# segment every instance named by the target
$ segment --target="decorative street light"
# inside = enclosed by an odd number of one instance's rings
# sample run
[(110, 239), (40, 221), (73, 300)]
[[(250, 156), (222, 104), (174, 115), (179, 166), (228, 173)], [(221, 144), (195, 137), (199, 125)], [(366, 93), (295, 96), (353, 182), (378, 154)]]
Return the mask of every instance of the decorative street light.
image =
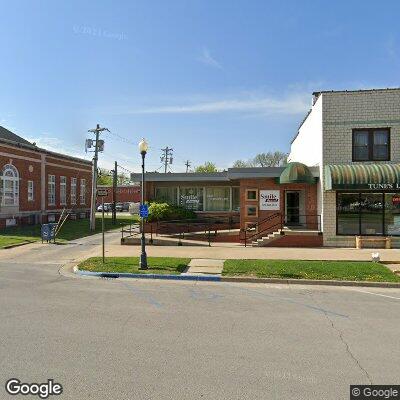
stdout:
[[(148, 150), (148, 144), (144, 138), (138, 143), (139, 151), (142, 157), (142, 171), (141, 194), (141, 206), (145, 205), (144, 204), (145, 182), (145, 157)], [(141, 253), (139, 265), (139, 269), (146, 270), (148, 269), (146, 252), (145, 245), (144, 219), (144, 216), (141, 216)]]

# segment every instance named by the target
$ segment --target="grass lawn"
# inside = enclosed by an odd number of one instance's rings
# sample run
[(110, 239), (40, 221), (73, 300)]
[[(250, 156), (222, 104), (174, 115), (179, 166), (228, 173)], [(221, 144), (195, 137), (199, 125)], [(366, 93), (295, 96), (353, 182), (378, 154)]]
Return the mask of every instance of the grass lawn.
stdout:
[[(12, 227), (0, 230), (0, 248), (8, 245), (12, 245), (28, 241), (36, 241), (41, 240), (40, 235), (41, 225), (36, 225), (34, 226)], [(92, 232), (89, 228), (89, 219), (75, 220), (67, 220), (62, 227), (56, 239), (58, 241), (68, 241), (101, 232), (101, 217), (96, 214), (96, 231)], [(117, 229), (122, 225), (126, 225), (137, 221), (137, 217), (126, 214), (117, 214), (117, 225), (112, 225), (111, 216), (111, 212), (109, 215), (105, 215), (105, 230)]]
[(340, 261), (316, 261), (294, 260), (225, 260), (222, 276), (245, 276), (290, 279), (340, 280), (363, 281), (390, 282), (400, 282), (400, 277), (394, 274), (382, 264), (370, 262)]
[(84, 261), (78, 265), (78, 269), (96, 272), (125, 272), (132, 273), (165, 274), (179, 274), (185, 270), (191, 260), (187, 258), (157, 257), (148, 257), (148, 262), (149, 270), (139, 270), (139, 257), (106, 257), (104, 266), (102, 263), (102, 257), (93, 257)]

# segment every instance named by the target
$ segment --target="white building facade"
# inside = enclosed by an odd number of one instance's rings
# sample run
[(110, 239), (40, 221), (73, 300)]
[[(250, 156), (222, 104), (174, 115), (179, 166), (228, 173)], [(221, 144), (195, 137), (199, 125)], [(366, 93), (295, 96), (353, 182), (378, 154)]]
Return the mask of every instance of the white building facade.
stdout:
[(300, 162), (310, 166), (318, 166), (320, 170), (318, 188), (318, 212), (321, 216), (324, 246), (355, 246), (355, 236), (391, 236), (399, 239), (393, 241), (397, 248), (400, 244), (400, 89), (377, 89), (373, 90), (315, 92), (312, 108), (302, 123), (292, 143), (289, 158), (289, 162)]

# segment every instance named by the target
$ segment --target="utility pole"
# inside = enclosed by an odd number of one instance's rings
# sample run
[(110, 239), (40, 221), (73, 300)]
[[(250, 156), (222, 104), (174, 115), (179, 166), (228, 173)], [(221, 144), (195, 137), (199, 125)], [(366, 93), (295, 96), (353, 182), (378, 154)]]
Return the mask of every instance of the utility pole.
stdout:
[(160, 158), (161, 162), (164, 163), (164, 173), (167, 173), (167, 168), (168, 164), (172, 164), (173, 160), (173, 149), (168, 147), (165, 148), (160, 150), (163, 152), (161, 157)]
[(117, 161), (115, 161), (115, 166), (113, 172), (113, 201), (112, 220), (112, 224), (115, 225), (116, 223), (116, 206), (117, 198), (116, 200), (117, 192), (117, 170), (118, 164), (117, 166)]
[[(105, 131), (110, 131), (106, 128), (101, 128), (99, 124), (97, 124), (96, 128), (87, 131), (95, 134), (94, 147), (93, 167), (92, 174), (92, 186), (91, 201), (90, 224), (90, 230), (93, 231), (95, 230), (95, 222), (96, 202), (97, 180), (98, 171), (97, 167), (98, 161), (98, 151), (102, 152), (104, 149), (104, 140), (99, 140), (100, 132)], [(93, 140), (89, 138), (86, 142), (86, 149), (93, 147)]]
[(186, 173), (190, 172), (189, 171), (190, 166), (191, 168), (191, 164), (189, 160), (187, 160), (185, 164), (186, 168)]

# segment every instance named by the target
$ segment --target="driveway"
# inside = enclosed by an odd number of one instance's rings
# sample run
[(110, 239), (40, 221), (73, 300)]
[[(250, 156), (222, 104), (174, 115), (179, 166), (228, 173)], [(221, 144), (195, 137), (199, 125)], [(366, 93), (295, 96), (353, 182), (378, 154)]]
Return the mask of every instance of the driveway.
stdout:
[[(5, 394), (4, 383), (13, 376), (25, 382), (44, 382), (50, 377), (63, 385), (64, 391), (60, 399), (331, 399), (348, 399), (350, 384), (398, 384), (400, 373), (399, 321), (400, 309), (400, 290), (248, 284), (123, 280), (108, 280), (72, 277), (59, 274), (60, 267), (71, 260), (88, 255), (99, 255), (100, 236), (96, 235), (63, 246), (36, 244), (0, 252), (0, 399), (16, 398)], [(107, 233), (108, 243), (118, 243), (120, 233)]]

